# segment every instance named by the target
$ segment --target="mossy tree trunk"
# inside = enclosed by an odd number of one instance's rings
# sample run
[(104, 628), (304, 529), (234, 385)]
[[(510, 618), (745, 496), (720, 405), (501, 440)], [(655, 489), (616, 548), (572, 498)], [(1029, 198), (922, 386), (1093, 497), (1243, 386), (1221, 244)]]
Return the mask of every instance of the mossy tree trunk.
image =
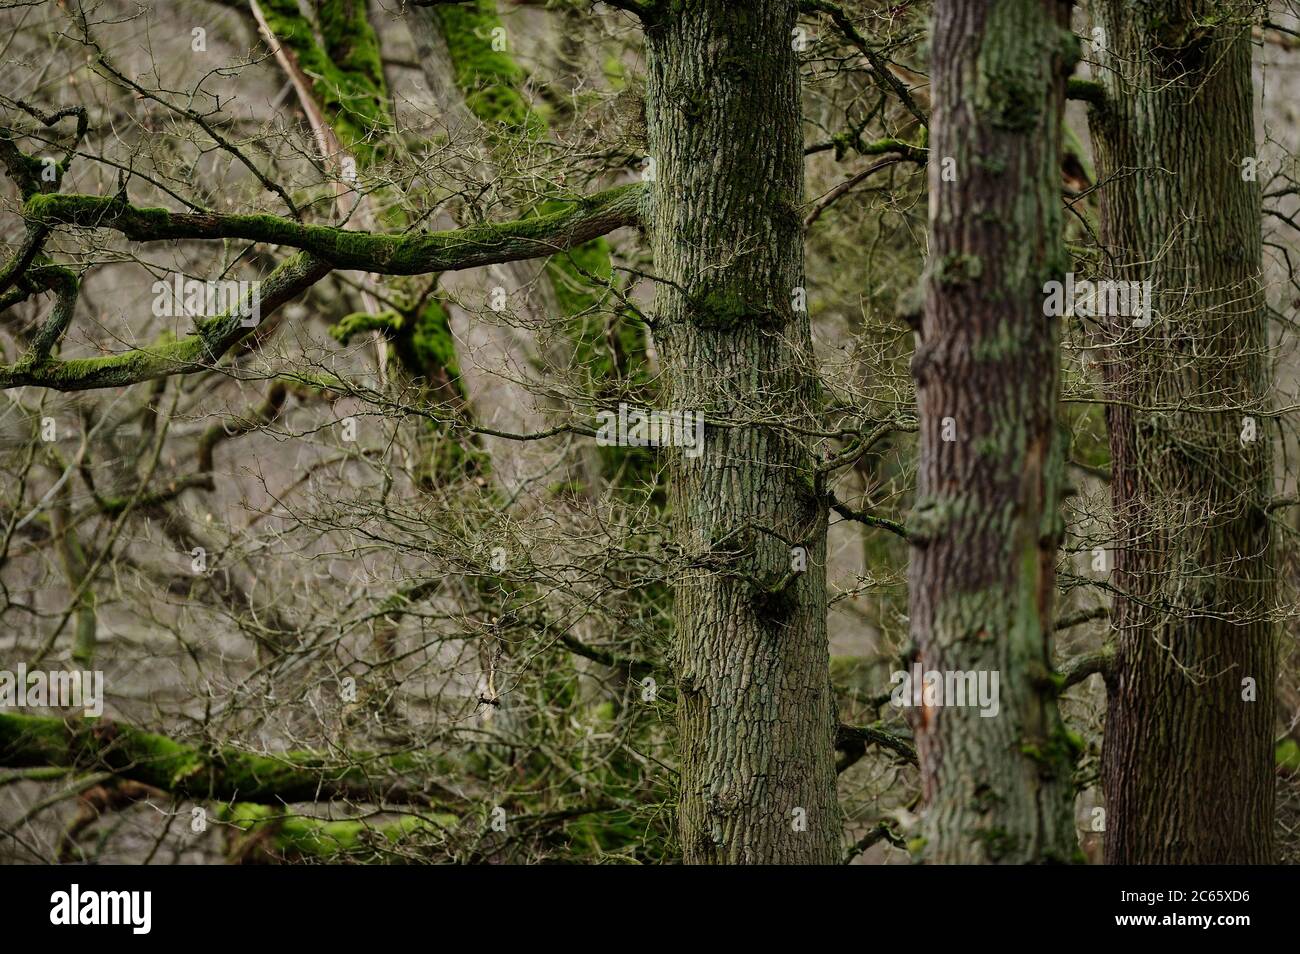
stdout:
[(921, 706), (911, 710), (923, 776), (925, 857), (941, 863), (1021, 863), (1071, 860), (1077, 850), (1071, 811), (1075, 746), (1059, 717), (1050, 665), (1055, 562), (1063, 528), (1059, 514), (1063, 453), (1056, 423), (1059, 328), (1044, 315), (1042, 283), (1064, 270), (1059, 161), (1065, 84), (1078, 50), (1068, 29), (1069, 3), (1056, 0), (938, 0), (935, 7), (932, 56), (933, 104), (929, 169), (931, 247), (914, 368), (921, 435), (917, 493), (911, 525), (910, 624), (923, 670), (999, 673), (999, 709), (988, 718), (977, 707)]
[(677, 537), (688, 566), (675, 587), (682, 849), (687, 863), (830, 863), (837, 860), (841, 833), (833, 755), (834, 713), (828, 675), (825, 563), (826, 511), (816, 491), (814, 452), (789, 425), (807, 425), (817, 409), (808, 315), (793, 306), (804, 280), (800, 204), (803, 200), (802, 141), (798, 62), (792, 46), (795, 0), (687, 0), (661, 6), (647, 20), (647, 105), (653, 196), (649, 222), (656, 274), (655, 333), (671, 408), (704, 412), (710, 420), (701, 456), (671, 455), (671, 500)]
[(1272, 861), (1275, 583), (1266, 502), (1270, 493), (1268, 330), (1261, 283), (1261, 197), (1244, 161), (1254, 158), (1250, 22), (1255, 3), (1166, 0), (1143, 4), (1106, 0), (1095, 4), (1106, 104), (1091, 121), (1101, 180), (1101, 238), (1116, 279), (1153, 282), (1154, 302), (1149, 326), (1135, 326), (1130, 317), (1104, 323), (1115, 533), (1113, 632), (1118, 656), (1110, 680), (1103, 766), (1107, 816), (1106, 857), (1110, 863), (1266, 863)]

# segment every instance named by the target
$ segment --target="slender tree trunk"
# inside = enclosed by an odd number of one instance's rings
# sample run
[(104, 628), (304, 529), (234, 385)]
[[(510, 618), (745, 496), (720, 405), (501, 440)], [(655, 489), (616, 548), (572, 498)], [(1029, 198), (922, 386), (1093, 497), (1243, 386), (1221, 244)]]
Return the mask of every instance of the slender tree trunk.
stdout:
[(819, 497), (810, 445), (787, 426), (808, 424), (817, 402), (808, 315), (794, 306), (804, 276), (800, 207), (803, 197), (801, 110), (797, 59), (792, 47), (795, 0), (686, 0), (663, 5), (647, 23), (649, 132), (654, 183), (650, 230), (658, 282), (655, 333), (672, 408), (705, 412), (709, 420), (702, 456), (671, 455), (671, 499), (678, 539), (689, 565), (675, 587), (681, 779), (680, 826), (684, 858), (689, 863), (829, 863), (837, 860), (841, 833), (833, 755), (834, 712), (829, 682), (825, 609), (825, 508)]
[(1105, 0), (1096, 4), (1106, 107), (1095, 112), (1092, 123), (1101, 181), (1101, 238), (1116, 279), (1153, 282), (1154, 302), (1150, 319), (1112, 318), (1104, 321), (1116, 545), (1114, 565), (1116, 665), (1110, 679), (1103, 768), (1107, 815), (1106, 856), (1109, 863), (1267, 863), (1272, 860), (1274, 683), (1276, 667), (1272, 612), (1275, 600), (1270, 524), (1264, 506), (1271, 489), (1268, 334), (1261, 284), (1261, 197), (1247, 162), (1254, 154), (1249, 3), (1166, 0), (1144, 4)]
[(1059, 161), (1065, 81), (1077, 56), (1068, 31), (1069, 3), (1056, 0), (938, 0), (935, 7), (932, 58), (934, 100), (929, 168), (931, 246), (918, 344), (913, 362), (920, 424), (920, 450), (909, 586), (911, 628), (924, 671), (998, 672), (999, 708), (990, 718), (978, 708), (922, 705), (912, 711), (923, 775), (925, 857), (948, 863), (1069, 861), (1075, 856), (1071, 775), (1077, 747), (1059, 719), (1050, 667), (1055, 558), (1063, 530), (1059, 509), (1064, 455), (1056, 424), (1059, 321), (1044, 316), (1042, 285), (1064, 271)]

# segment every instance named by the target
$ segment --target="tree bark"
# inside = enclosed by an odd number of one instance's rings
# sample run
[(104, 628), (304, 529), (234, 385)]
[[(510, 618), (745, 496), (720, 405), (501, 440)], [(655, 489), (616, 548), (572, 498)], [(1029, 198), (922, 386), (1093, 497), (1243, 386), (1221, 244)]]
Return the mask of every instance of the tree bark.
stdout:
[(1063, 479), (1063, 449), (1056, 425), (1059, 328), (1044, 315), (1042, 283), (1064, 271), (1059, 161), (1065, 84), (1077, 51), (1068, 29), (1069, 3), (1058, 0), (937, 0), (934, 18), (932, 68), (934, 99), (929, 166), (931, 257), (924, 282), (924, 307), (913, 365), (920, 426), (917, 496), (908, 534), (912, 542), (909, 588), (911, 630), (924, 672), (998, 672), (1000, 696), (997, 716), (986, 717), (975, 707), (921, 705), (910, 710), (923, 771), (925, 859), (942, 863), (1018, 863), (1068, 861), (1075, 857), (1071, 775), (1078, 745), (1060, 721), (1051, 669), (1055, 560), (1064, 527), (1058, 509)]
[(671, 500), (675, 529), (687, 566), (675, 588), (676, 656), (680, 758), (680, 833), (687, 863), (835, 863), (841, 843), (833, 749), (835, 723), (828, 669), (825, 562), (826, 505), (818, 491), (812, 447), (788, 425), (809, 423), (818, 408), (808, 315), (795, 307), (804, 272), (800, 207), (803, 200), (802, 139), (798, 61), (791, 42), (797, 7), (793, 0), (689, 0), (659, 6), (647, 19), (647, 119), (654, 180), (649, 224), (656, 274), (655, 333), (671, 408), (704, 412), (709, 420), (702, 456), (670, 456)]
[(1101, 239), (1115, 279), (1152, 282), (1154, 305), (1147, 327), (1116, 317), (1103, 324), (1116, 536), (1113, 629), (1117, 652), (1109, 694), (1103, 766), (1107, 816), (1106, 858), (1109, 863), (1268, 863), (1272, 861), (1274, 684), (1276, 667), (1272, 614), (1276, 597), (1267, 502), (1271, 486), (1268, 331), (1261, 284), (1261, 196), (1242, 163), (1254, 154), (1249, 3), (1164, 0), (1143, 5), (1106, 0), (1096, 5), (1103, 34), (1099, 57), (1106, 104), (1093, 113), (1092, 126), (1101, 177)]

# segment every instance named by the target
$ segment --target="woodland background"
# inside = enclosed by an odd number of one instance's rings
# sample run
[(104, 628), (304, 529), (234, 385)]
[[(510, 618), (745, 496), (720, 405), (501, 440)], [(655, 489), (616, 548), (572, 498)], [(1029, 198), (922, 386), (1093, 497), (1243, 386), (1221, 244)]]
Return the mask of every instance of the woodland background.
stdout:
[[(595, 445), (594, 414), (619, 403), (663, 407), (665, 373), (655, 295), (668, 273), (644, 222), (631, 217), (589, 241), (482, 266), (399, 275), (337, 268), (288, 301), (207, 369), (79, 391), (13, 379), (0, 397), (0, 664), (104, 670), (108, 725), (89, 741), (53, 710), (0, 714), (0, 854), (5, 863), (520, 862), (662, 863), (683, 860), (679, 807), (682, 752), (675, 602), (700, 568), (674, 524), (686, 502), (671, 495), (669, 452)], [(654, 92), (640, 4), (282, 0), (157, 3), (5, 0), (0, 11), (0, 96), (7, 154), (64, 158), (57, 192), (127, 199), (132, 206), (287, 217), (290, 202), (304, 222), (403, 235), (566, 214), (575, 198), (622, 186), (650, 189), (680, 166), (652, 153)], [(935, 12), (925, 1), (785, 5), (800, 83), (803, 189), (797, 203), (811, 349), (790, 352), (820, 385), (816, 445), (833, 497), (826, 533), (824, 615), (834, 716), (835, 772), (835, 861), (901, 865), (928, 851), (913, 725), (888, 703), (890, 672), (910, 666), (908, 539), (919, 455), (912, 323), (929, 253), (926, 170)], [(1103, 860), (1101, 765), (1115, 537), (1102, 363), (1085, 323), (1060, 320), (1060, 423), (1069, 435), (1055, 586), (1054, 666), (1074, 676), (1058, 698), (1068, 737), (1076, 860)], [(39, 249), (80, 279), (60, 357), (98, 357), (184, 338), (193, 322), (151, 312), (156, 279), (267, 278), (292, 249), (236, 237), (145, 241), (93, 224), (112, 210), (69, 208)], [(1289, 2), (1196, 13), (1250, 53), (1260, 190), (1271, 407), (1296, 407), (1294, 168), (1300, 20)], [(1259, 421), (1272, 455), (1272, 597), (1263, 609), (1279, 669), (1268, 705), (1274, 766), (1273, 861), (1300, 859), (1300, 657), (1295, 650), (1296, 416), (1284, 409)], [(1089, 124), (1091, 86), (1066, 104), (1060, 160), (1061, 234), (1078, 273), (1099, 269), (1097, 160)], [(12, 176), (0, 186), (0, 228), (13, 291), (0, 300), (1, 363), (13, 368), (61, 301), (56, 285), (29, 289), (14, 274), (34, 231), (31, 203)], [(733, 167), (791, 132), (757, 108), (718, 120), (717, 167)], [(759, 50), (750, 63), (704, 57), (699, 73), (739, 90), (764, 82)], [(1072, 76), (1098, 79), (1090, 32), (1102, 13), (1084, 4), (1069, 15), (1083, 55)], [(686, 215), (719, 215), (702, 171), (679, 194)], [(683, 123), (714, 118), (707, 83), (672, 102)], [(703, 572), (747, 574), (743, 558), (722, 556)], [(702, 15), (687, 3), (661, 5), (666, 18)], [(1160, 572), (1231, 572), (1170, 562)], [(761, 860), (813, 860), (778, 849)], [(783, 803), (770, 825), (791, 828)], [(780, 573), (763, 590), (783, 599)], [(1004, 674), (1003, 697), (1022, 691)]]

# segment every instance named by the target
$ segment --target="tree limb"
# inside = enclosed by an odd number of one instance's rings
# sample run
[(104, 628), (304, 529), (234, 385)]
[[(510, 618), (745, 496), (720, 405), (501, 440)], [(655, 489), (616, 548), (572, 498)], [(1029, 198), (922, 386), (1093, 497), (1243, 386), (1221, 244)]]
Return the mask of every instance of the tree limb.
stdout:
[(1094, 80), (1072, 77), (1068, 80), (1067, 89), (1067, 99), (1087, 102), (1098, 107), (1105, 105), (1105, 90), (1102, 84)]
[(826, 13), (852, 45), (860, 51), (867, 60), (878, 81), (897, 95), (907, 109), (923, 127), (928, 127), (928, 119), (905, 87), (886, 67), (884, 59), (867, 42), (854, 25), (842, 7), (824, 0), (801, 0), (800, 10), (807, 13)]
[(835, 747), (842, 752), (837, 768), (837, 772), (842, 772), (860, 759), (865, 753), (866, 748), (873, 745), (887, 749), (897, 755), (901, 761), (915, 766), (919, 764), (916, 749), (910, 740), (880, 727), (879, 723), (868, 726), (854, 726), (842, 723), (836, 729)]
[(1113, 647), (1104, 647), (1099, 651), (1078, 656), (1065, 662), (1058, 674), (1060, 692), (1070, 688), (1096, 673), (1107, 675), (1112, 667), (1115, 653)]
[[(23, 386), (39, 386), (61, 391), (75, 391), (122, 386), (210, 367), (238, 342), (254, 330), (246, 325), (236, 306), (228, 313), (196, 322), (198, 331), (181, 339), (163, 341), (154, 345), (104, 357), (68, 359), (22, 360), (13, 365), (0, 366), (0, 390)], [(279, 265), (261, 286), (260, 310), (262, 319), (312, 285), (330, 271), (329, 265), (305, 253), (299, 253)]]
[(1109, 608), (1104, 606), (1097, 606), (1066, 615), (1057, 619), (1054, 624), (1054, 630), (1061, 631), (1094, 620), (1107, 618), (1109, 614)]
[(827, 496), (830, 507), (838, 514), (846, 519), (887, 530), (902, 538), (907, 540), (907, 531), (903, 524), (859, 510), (853, 508), (839, 500), (833, 493), (828, 492)]
[(893, 847), (906, 850), (906, 843), (890, 824), (881, 821), (862, 838), (857, 841), (844, 857), (843, 864), (848, 864), (882, 840), (888, 841)]
[(27, 203), (25, 214), (29, 221), (45, 226), (68, 225), (116, 230), (132, 241), (171, 241), (189, 239), (239, 239), (301, 249), (331, 268), (359, 270), (389, 275), (412, 275), (457, 270), (551, 255), (640, 221), (639, 207), (645, 188), (633, 183), (574, 200), (567, 209), (503, 223), (483, 223), (441, 232), (399, 235), (346, 230), (324, 225), (306, 225), (273, 215), (234, 215), (171, 212), (160, 208), (140, 208), (111, 197), (80, 195), (36, 195)]
[(153, 786), (174, 796), (225, 801), (242, 800), (272, 803), (342, 799), (370, 802), (427, 802), (427, 793), (406, 780), (427, 770), (427, 761), (417, 753), (326, 755), (305, 750), (263, 755), (228, 747), (207, 750), (110, 720), (73, 720), (0, 712), (0, 765), (9, 768), (76, 766), (89, 770), (111, 772), (115, 777)]

